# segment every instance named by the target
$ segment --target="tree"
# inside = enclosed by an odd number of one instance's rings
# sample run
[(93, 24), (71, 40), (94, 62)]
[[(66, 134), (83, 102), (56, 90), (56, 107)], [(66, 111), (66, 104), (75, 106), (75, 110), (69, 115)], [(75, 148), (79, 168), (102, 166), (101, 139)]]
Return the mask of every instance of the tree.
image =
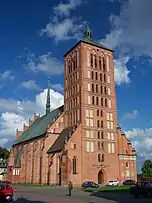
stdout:
[(5, 159), (7, 159), (9, 156), (9, 151), (5, 148), (0, 147), (0, 158)]
[(145, 160), (144, 164), (143, 164), (141, 169), (142, 173), (142, 176), (145, 177), (152, 177), (152, 162), (149, 160)]

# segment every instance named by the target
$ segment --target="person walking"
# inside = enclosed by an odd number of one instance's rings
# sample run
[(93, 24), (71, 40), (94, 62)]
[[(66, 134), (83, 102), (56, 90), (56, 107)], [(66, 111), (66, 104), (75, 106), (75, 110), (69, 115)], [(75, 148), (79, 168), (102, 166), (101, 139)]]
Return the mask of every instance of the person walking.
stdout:
[(69, 196), (71, 196), (71, 192), (73, 188), (72, 182), (70, 180), (68, 185), (69, 191)]

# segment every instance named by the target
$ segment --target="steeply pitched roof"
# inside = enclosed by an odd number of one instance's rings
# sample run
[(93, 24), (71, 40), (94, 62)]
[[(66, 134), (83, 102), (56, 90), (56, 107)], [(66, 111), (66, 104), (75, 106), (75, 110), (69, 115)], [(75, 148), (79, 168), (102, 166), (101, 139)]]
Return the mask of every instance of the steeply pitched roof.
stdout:
[(95, 46), (101, 48), (102, 48), (109, 51), (114, 52), (113, 50), (106, 47), (97, 41), (91, 40), (83, 39), (81, 40), (72, 47), (69, 51), (64, 54), (64, 57), (68, 54), (77, 46), (78, 46), (78, 44), (82, 43), (80, 42), (84, 43)]
[(16, 139), (14, 145), (16, 145), (35, 138), (45, 134), (48, 126), (48, 124), (53, 124), (54, 121), (62, 114), (64, 110), (63, 106), (60, 107), (43, 116), (39, 118), (31, 124), (31, 125), (21, 136)]
[(63, 150), (65, 141), (67, 138), (67, 141), (70, 137), (69, 135), (70, 131), (72, 136), (73, 131), (73, 127), (69, 127), (64, 129), (63, 130), (60, 134), (59, 136), (53, 144), (49, 149), (47, 152), (49, 154), (61, 151)]

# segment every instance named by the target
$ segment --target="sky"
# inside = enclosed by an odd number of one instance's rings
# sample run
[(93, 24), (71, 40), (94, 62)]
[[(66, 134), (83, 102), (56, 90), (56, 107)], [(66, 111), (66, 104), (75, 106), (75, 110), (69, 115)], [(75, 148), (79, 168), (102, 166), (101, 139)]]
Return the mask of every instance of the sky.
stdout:
[(63, 55), (78, 41), (82, 38), (86, 20), (87, 20), (92, 31), (93, 38), (110, 48), (114, 50), (114, 59), (115, 75), (117, 99), (118, 121), (122, 129), (133, 144), (137, 151), (138, 159), (137, 157), (138, 168), (143, 163), (144, 159), (151, 158), (152, 154), (152, 107), (151, 109), (152, 97), (151, 90), (152, 82), (151, 78), (152, 72), (152, 44), (151, 40), (152, 32), (152, 14), (151, 10), (152, 4), (151, 0), (77, 0), (45, 0), (41, 1), (19, 0), (10, 1), (6, 0), (1, 2), (0, 11), (0, 109), (0, 146), (9, 148), (15, 138), (15, 133), (16, 129), (22, 130), (23, 124), (28, 122), (29, 117), (33, 118), (33, 112), (44, 114), (46, 95), (48, 80), (48, 75), (51, 79), (51, 107), (55, 108), (63, 104)]

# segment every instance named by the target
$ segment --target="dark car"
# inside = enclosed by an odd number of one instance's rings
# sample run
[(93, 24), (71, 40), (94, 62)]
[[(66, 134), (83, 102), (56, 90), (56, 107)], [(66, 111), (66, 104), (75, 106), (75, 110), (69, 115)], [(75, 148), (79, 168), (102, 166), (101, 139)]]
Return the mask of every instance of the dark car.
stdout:
[(130, 188), (130, 193), (136, 197), (138, 196), (145, 195), (143, 196), (148, 196), (148, 197), (152, 196), (152, 183), (140, 183), (142, 184), (137, 184), (137, 185)]
[(98, 188), (99, 186), (99, 185), (92, 181), (87, 181), (82, 184), (82, 188), (85, 188), (83, 189), (88, 188)]
[(13, 198), (13, 189), (11, 185), (9, 184), (4, 183), (0, 183), (0, 202), (10, 202)]
[(123, 185), (136, 185), (136, 181), (132, 180), (125, 180), (123, 183)]

